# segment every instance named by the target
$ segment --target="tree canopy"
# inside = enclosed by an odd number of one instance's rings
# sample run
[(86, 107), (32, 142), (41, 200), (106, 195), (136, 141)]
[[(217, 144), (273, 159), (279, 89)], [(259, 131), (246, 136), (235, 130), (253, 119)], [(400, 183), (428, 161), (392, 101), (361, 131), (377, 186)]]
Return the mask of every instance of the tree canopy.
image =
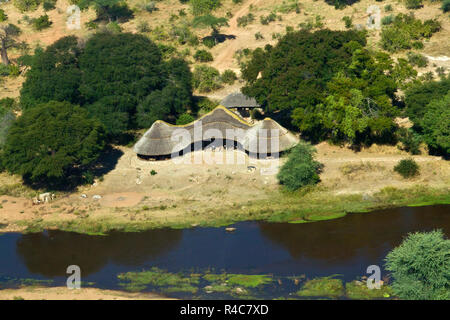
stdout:
[(53, 100), (64, 101), (79, 105), (88, 110), (90, 115), (99, 119), (104, 125), (108, 135), (117, 136), (125, 131), (137, 126), (149, 127), (156, 117), (164, 120), (175, 119), (190, 106), (192, 93), (190, 69), (185, 61), (177, 59), (163, 61), (158, 47), (144, 36), (130, 33), (111, 34), (107, 33), (97, 33), (88, 40), (83, 47), (78, 44), (78, 39), (72, 36), (62, 38), (42, 52), (38, 52), (33, 58), (31, 69), (26, 75), (26, 79), (21, 92), (21, 103), (25, 109)]
[(51, 101), (27, 110), (16, 120), (9, 130), (4, 147), (3, 164), (8, 171), (22, 175), (26, 181), (32, 183), (43, 184), (57, 188), (64, 188), (71, 184), (69, 180), (95, 161), (104, 147), (104, 130), (102, 125), (98, 120), (89, 118), (87, 111), (79, 107), (66, 102)]
[(419, 300), (435, 300), (439, 299), (443, 300), (450, 299), (450, 240), (444, 238), (442, 231), (434, 231), (427, 233), (417, 233), (409, 234), (407, 238), (397, 247), (390, 252), (386, 258), (386, 269), (392, 273), (393, 279), (392, 288), (396, 296), (402, 299)]

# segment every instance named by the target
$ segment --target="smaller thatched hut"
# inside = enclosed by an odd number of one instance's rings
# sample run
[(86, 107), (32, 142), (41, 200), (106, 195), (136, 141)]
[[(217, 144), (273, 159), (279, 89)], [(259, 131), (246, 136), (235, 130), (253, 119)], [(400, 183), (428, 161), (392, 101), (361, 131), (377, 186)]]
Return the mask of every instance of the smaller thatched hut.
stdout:
[(221, 105), (229, 109), (240, 109), (259, 108), (260, 106), (254, 98), (249, 97), (245, 95), (240, 92), (236, 92), (231, 94), (230, 94), (221, 101), (220, 104)]

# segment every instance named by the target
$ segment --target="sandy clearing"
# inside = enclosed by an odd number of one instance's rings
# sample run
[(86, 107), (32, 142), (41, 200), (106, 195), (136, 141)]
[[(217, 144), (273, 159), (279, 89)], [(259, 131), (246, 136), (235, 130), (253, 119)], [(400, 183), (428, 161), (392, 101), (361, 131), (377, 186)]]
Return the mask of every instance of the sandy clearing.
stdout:
[(0, 290), (0, 300), (60, 300), (171, 300), (171, 299), (152, 293), (130, 293), (121, 291), (105, 290), (94, 288), (85, 288), (70, 290), (65, 287), (23, 287), (25, 288), (13, 289), (8, 289)]

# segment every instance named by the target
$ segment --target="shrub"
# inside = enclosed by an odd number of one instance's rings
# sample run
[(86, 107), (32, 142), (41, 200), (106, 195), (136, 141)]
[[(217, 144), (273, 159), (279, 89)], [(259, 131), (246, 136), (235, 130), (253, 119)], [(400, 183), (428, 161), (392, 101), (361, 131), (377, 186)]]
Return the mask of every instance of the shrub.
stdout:
[(190, 4), (192, 9), (192, 13), (196, 16), (207, 14), (216, 9), (221, 5), (221, 1), (219, 0), (190, 0)]
[(349, 29), (352, 27), (353, 23), (353, 22), (352, 18), (348, 16), (345, 16), (341, 19), (344, 21), (345, 25), (346, 28)]
[(205, 46), (209, 48), (213, 48), (216, 44), (215, 38), (214, 40), (212, 37), (207, 37), (205, 38), (204, 38), (202, 42)]
[(288, 190), (293, 191), (305, 186), (315, 184), (319, 182), (319, 173), (323, 165), (313, 159), (314, 153), (317, 151), (311, 145), (303, 142), (301, 142), (291, 150), (288, 156), (288, 159), (285, 164), (281, 167), (277, 177), (281, 185), (285, 186)]
[(224, 71), (221, 76), (221, 81), (224, 83), (231, 85), (237, 80), (237, 76), (235, 72), (229, 69), (228, 69)]
[(408, 52), (407, 54), (408, 62), (413, 65), (419, 67), (426, 67), (428, 64), (428, 59), (424, 56), (420, 54), (412, 52)]
[(277, 17), (275, 13), (270, 13), (269, 15), (265, 16), (261, 16), (260, 19), (261, 24), (266, 25), (267, 25), (271, 22), (275, 21)]
[(193, 87), (200, 92), (210, 92), (221, 88), (220, 79), (220, 74), (218, 70), (212, 67), (204, 65), (200, 65), (195, 67), (193, 75)]
[(14, 0), (13, 2), (14, 6), (20, 10), (21, 12), (32, 11), (36, 10), (39, 5), (40, 5), (41, 1), (42, 0)]
[(435, 151), (446, 156), (450, 156), (450, 128), (449, 124), (450, 114), (450, 92), (447, 95), (439, 99), (439, 98), (432, 101), (427, 105), (425, 114), (421, 123), (423, 136), (426, 143)]
[(213, 57), (211, 53), (209, 51), (203, 50), (197, 50), (195, 54), (194, 53), (194, 58), (196, 61), (203, 62), (208, 62), (213, 61)]
[(410, 153), (414, 155), (417, 155), (421, 153), (420, 150), (420, 146), (423, 140), (423, 138), (418, 134), (411, 129), (401, 128), (398, 131), (398, 139), (402, 144), (401, 150), (403, 150)]
[(189, 114), (185, 113), (181, 115), (180, 116), (176, 121), (176, 124), (179, 125), (185, 125), (190, 123), (194, 121), (195, 119), (194, 117)]
[(444, 11), (442, 12), (449, 12), (450, 10), (450, 0), (443, 0), (442, 7), (440, 8)]
[(393, 280), (392, 287), (394, 294), (401, 299), (416, 300), (446, 300), (450, 299), (450, 239), (445, 239), (442, 231), (431, 231), (433, 232), (423, 233), (418, 232), (409, 234), (398, 247), (394, 248), (386, 257), (386, 269), (392, 273)]
[(46, 11), (50, 11), (56, 8), (56, 0), (44, 0), (43, 5), (44, 10)]
[(409, 9), (418, 9), (422, 7), (423, 5), (423, 0), (406, 0), (405, 3), (406, 8)]
[(264, 39), (264, 37), (261, 32), (257, 32), (256, 34), (255, 32), (255, 36), (254, 34), (256, 40), (260, 40)]
[(238, 27), (244, 27), (253, 22), (255, 19), (254, 15), (252, 13), (248, 13), (247, 15), (237, 18), (237, 23)]
[(415, 176), (420, 173), (419, 172), (419, 167), (417, 163), (412, 159), (403, 159), (394, 167), (394, 171), (395, 171), (400, 174), (403, 178), (410, 178)]
[(394, 17), (391, 13), (391, 15), (385, 16), (381, 19), (382, 26), (383, 25), (389, 25), (394, 21)]
[(8, 17), (4, 10), (2, 9), (0, 9), (0, 22), (3, 22), (7, 20), (8, 18)]
[(392, 5), (389, 4), (385, 6), (384, 9), (385, 12), (391, 12), (393, 9)]
[(40, 18), (32, 19), (32, 25), (34, 29), (38, 31), (48, 28), (52, 25), (52, 23), (49, 19), (49, 16), (45, 14), (39, 17)]

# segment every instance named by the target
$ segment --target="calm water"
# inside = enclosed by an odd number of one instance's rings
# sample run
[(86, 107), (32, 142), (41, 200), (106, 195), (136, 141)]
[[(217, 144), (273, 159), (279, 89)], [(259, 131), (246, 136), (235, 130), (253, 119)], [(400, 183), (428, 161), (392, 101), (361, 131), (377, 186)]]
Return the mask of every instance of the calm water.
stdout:
[(56, 231), (33, 234), (0, 234), (0, 288), (2, 279), (15, 278), (52, 279), (56, 285), (65, 283), (67, 266), (74, 264), (81, 266), (83, 281), (95, 282), (96, 287), (117, 288), (117, 274), (128, 271), (138, 271), (156, 266), (174, 272), (193, 270), (201, 271), (209, 268), (230, 273), (267, 274), (285, 276), (305, 274), (308, 278), (342, 273), (342, 279), (349, 281), (365, 274), (367, 266), (375, 264), (382, 266), (384, 257), (391, 249), (399, 244), (408, 232), (441, 229), (450, 237), (450, 206), (430, 206), (424, 207), (392, 209), (362, 214), (350, 214), (341, 219), (304, 224), (248, 222), (235, 224), (237, 230), (233, 233), (226, 233), (224, 228), (198, 228), (182, 230), (161, 229), (138, 233), (124, 233), (114, 232), (106, 236), (92, 236)]

